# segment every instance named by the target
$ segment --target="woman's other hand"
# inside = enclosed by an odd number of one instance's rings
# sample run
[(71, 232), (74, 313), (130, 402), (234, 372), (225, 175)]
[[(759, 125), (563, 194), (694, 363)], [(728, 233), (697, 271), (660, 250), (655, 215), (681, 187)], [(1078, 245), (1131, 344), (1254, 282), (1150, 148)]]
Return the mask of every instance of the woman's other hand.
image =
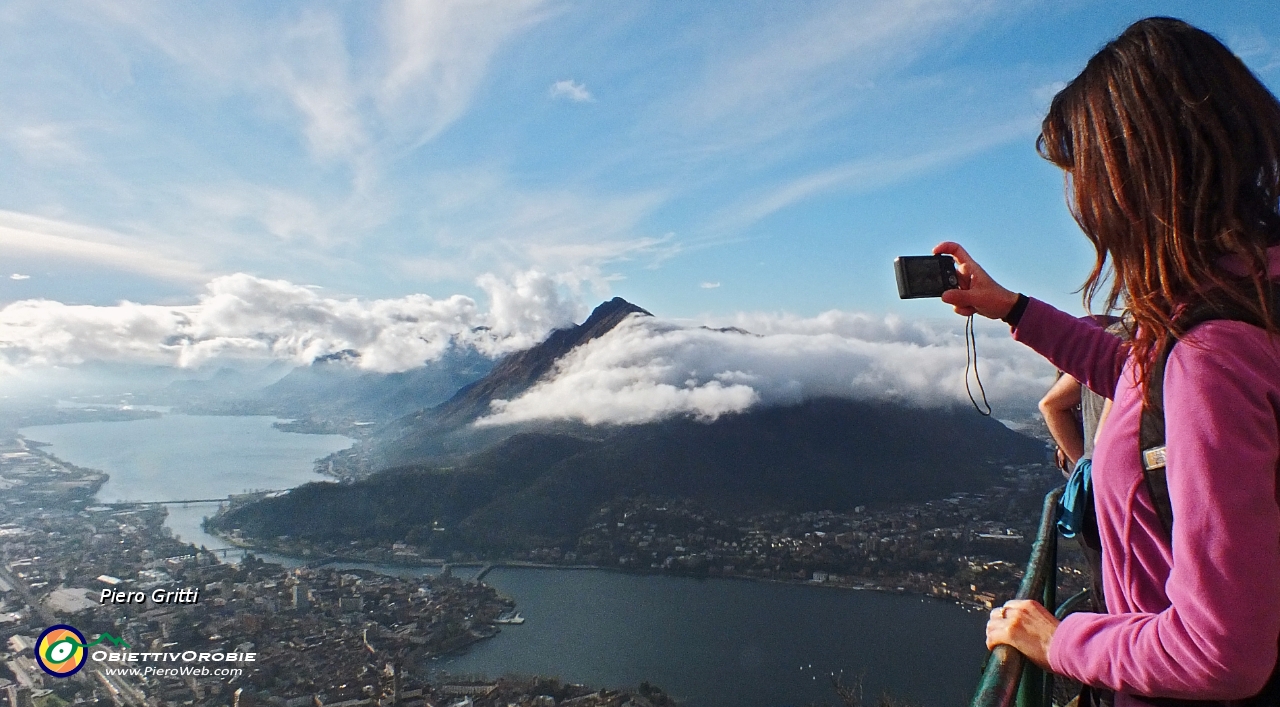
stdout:
[(1060, 622), (1039, 602), (1027, 600), (1012, 600), (992, 611), (986, 629), (986, 646), (990, 650), (1001, 644), (1010, 645), (1041, 668), (1049, 670), (1049, 649), (1052, 638)]
[(1006, 316), (1018, 301), (1018, 294), (1004, 288), (994, 281), (968, 254), (960, 244), (952, 242), (942, 242), (932, 250), (935, 255), (944, 254), (950, 255), (956, 260), (956, 268), (960, 283), (960, 289), (945, 291), (941, 297), (944, 302), (953, 306), (956, 313), (966, 317), (975, 313), (991, 319), (1000, 319)]

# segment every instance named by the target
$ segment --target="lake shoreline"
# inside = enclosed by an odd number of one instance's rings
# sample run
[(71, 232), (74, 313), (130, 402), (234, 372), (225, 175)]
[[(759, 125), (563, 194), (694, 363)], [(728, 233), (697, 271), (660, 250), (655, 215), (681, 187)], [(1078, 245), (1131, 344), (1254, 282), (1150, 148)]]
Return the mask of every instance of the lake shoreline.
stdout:
[(513, 560), (481, 561), (477, 560), (453, 561), (431, 559), (415, 561), (391, 560), (358, 556), (330, 555), (316, 558), (237, 540), (216, 531), (206, 529), (209, 534), (245, 551), (287, 558), (307, 566), (319, 567), (334, 564), (354, 564), (410, 569), (442, 568), (539, 569), (565, 571), (599, 571), (638, 577), (672, 577), (699, 580), (726, 580), (847, 591), (865, 591), (904, 596), (915, 596), (957, 606), (970, 612), (985, 612), (989, 610), (985, 605), (882, 585), (867, 583), (855, 586), (834, 583), (767, 578), (724, 574), (713, 576), (667, 572), (658, 572), (588, 564), (560, 564)]
[[(501, 567), (562, 570), (596, 570), (632, 576), (686, 577), (694, 579), (725, 579), (764, 584), (812, 587), (840, 590), (867, 591), (893, 595), (918, 596), (957, 606), (969, 612), (987, 611), (986, 605), (951, 597), (941, 597), (925, 592), (900, 589), (896, 586), (878, 584), (865, 580), (855, 585), (803, 580), (720, 574), (713, 576), (585, 564), (561, 564), (515, 560), (500, 560), (494, 561), (470, 560), (455, 562), (431, 558), (416, 560), (345, 555), (310, 556), (236, 539), (201, 525), (201, 531), (206, 535), (243, 551), (276, 556), (304, 565), (319, 566), (323, 564), (346, 563), (405, 569), (419, 569), (449, 567)], [(271, 428), (283, 434), (316, 437), (318, 433), (286, 429), (282, 424), (292, 422), (272, 416), (202, 415), (198, 416), (176, 413), (188, 417), (213, 417), (227, 419), (252, 417), (271, 419)], [(134, 501), (127, 499), (105, 500), (97, 497), (112, 481), (110, 473), (103, 469), (96, 469), (107, 476), (94, 492), (95, 500), (102, 503), (135, 502), (141, 505), (150, 505), (161, 501)], [(24, 440), (58, 462), (72, 466), (77, 466), (47, 450), (56, 443), (39, 441), (19, 432)], [(285, 490), (325, 480), (325, 475), (316, 470), (313, 463), (307, 478)], [(245, 497), (257, 492), (248, 490), (227, 495), (227, 507), (235, 502), (235, 497)], [(105, 422), (130, 422), (134, 420), (104, 421)], [(342, 436), (354, 444), (357, 440)], [(226, 506), (220, 505), (217, 512), (221, 512)]]

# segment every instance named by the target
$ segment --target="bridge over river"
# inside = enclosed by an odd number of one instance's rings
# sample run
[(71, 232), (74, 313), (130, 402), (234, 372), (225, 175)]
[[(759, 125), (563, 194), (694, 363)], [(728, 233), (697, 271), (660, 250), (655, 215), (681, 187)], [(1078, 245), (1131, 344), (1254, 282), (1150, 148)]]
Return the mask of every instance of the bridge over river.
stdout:
[(102, 502), (94, 505), (110, 508), (127, 508), (142, 505), (173, 505), (186, 506), (198, 504), (217, 504), (248, 500), (257, 500), (278, 493), (283, 493), (278, 490), (263, 490), (240, 494), (234, 494), (220, 498), (202, 498), (159, 500), (131, 500), (112, 502)]

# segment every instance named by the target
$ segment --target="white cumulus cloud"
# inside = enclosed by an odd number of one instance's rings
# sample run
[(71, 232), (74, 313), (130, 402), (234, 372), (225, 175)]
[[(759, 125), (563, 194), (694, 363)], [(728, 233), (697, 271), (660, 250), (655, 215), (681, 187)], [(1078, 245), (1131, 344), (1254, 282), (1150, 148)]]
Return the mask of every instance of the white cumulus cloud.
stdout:
[(589, 102), (594, 100), (592, 95), (584, 84), (575, 81), (571, 79), (566, 79), (554, 83), (549, 90), (549, 95), (554, 98), (565, 98), (574, 102)]
[[(514, 400), (496, 401), (481, 426), (545, 420), (574, 420), (592, 424), (636, 424), (682, 415), (708, 420), (761, 405), (794, 403), (823, 396), (886, 401), (928, 407), (968, 404), (964, 386), (965, 352), (961, 327), (842, 312), (828, 312), (812, 319), (777, 315), (740, 315), (734, 322), (753, 326), (752, 333), (734, 328), (682, 327), (648, 317), (633, 316), (609, 333), (570, 353), (559, 362), (553, 375)], [(1052, 367), (996, 327), (985, 328), (979, 339), (983, 382), (993, 405), (1015, 405), (1025, 411), (1052, 381)]]
[(0, 364), (23, 367), (75, 364), (93, 360), (142, 362), (192, 367), (217, 359), (277, 359), (303, 365), (321, 356), (345, 350), (359, 351), (358, 365), (367, 370), (390, 372), (408, 370), (440, 357), (452, 346), (467, 346), (491, 356), (529, 347), (555, 328), (573, 324), (579, 308), (551, 276), (530, 270), (507, 282), (488, 275), (478, 282), (492, 300), (490, 309), (484, 312), (472, 298), (460, 295), (439, 299), (420, 293), (393, 299), (366, 300), (328, 298), (308, 286), (238, 274), (214, 278), (194, 305), (166, 306), (125, 302), (112, 306), (69, 305), (50, 300), (23, 300), (0, 309)]

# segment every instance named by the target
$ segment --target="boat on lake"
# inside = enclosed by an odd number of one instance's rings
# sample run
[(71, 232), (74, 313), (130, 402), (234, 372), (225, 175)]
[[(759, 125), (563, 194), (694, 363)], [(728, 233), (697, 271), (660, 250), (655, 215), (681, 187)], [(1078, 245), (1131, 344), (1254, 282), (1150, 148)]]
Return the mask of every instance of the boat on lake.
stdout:
[(519, 612), (505, 612), (494, 619), (494, 623), (499, 624), (517, 625), (522, 624), (526, 621)]

